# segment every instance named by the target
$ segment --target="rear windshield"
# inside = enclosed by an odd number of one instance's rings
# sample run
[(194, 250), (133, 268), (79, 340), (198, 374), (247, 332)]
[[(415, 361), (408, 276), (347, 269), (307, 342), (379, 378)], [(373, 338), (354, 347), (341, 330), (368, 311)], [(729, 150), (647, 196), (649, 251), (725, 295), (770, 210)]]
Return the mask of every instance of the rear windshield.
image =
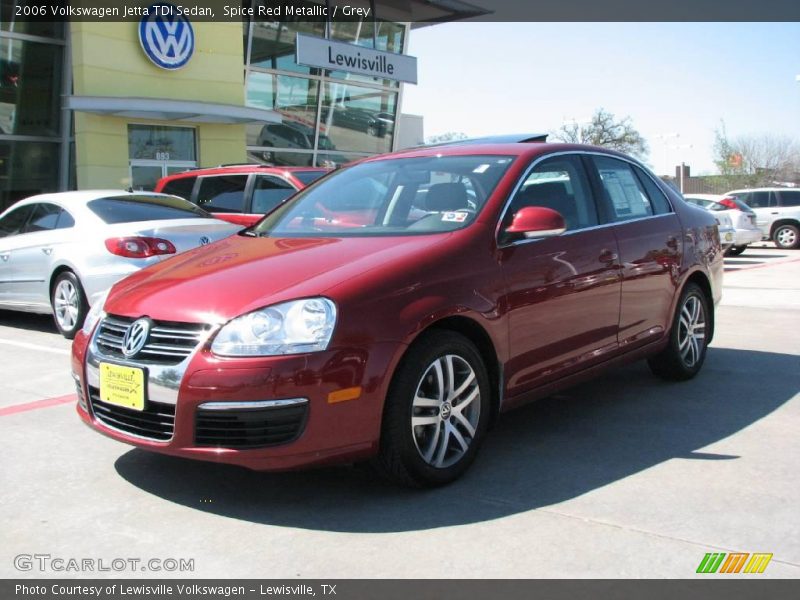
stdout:
[(91, 201), (87, 205), (98, 217), (108, 224), (195, 218), (213, 218), (210, 214), (191, 203), (180, 198), (167, 196), (135, 195), (126, 195), (126, 196), (103, 198)]
[(318, 179), (329, 171), (325, 170), (317, 170), (315, 171), (296, 171), (292, 173), (294, 177), (300, 181), (307, 186), (314, 181)]

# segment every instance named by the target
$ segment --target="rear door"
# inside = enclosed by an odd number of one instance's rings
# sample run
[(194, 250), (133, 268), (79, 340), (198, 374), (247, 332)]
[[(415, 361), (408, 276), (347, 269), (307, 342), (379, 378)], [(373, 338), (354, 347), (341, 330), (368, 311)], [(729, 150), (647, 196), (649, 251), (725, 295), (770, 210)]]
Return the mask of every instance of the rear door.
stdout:
[(254, 181), (252, 187), (252, 196), (249, 202), (249, 213), (259, 218), (268, 213), (281, 204), (294, 194), (298, 190), (294, 186), (287, 181), (279, 177), (263, 174), (258, 174), (254, 176)]
[(211, 213), (229, 213), (240, 214), (246, 211), (246, 192), (249, 176), (245, 174), (230, 174), (228, 175), (217, 175), (201, 177), (197, 189), (195, 203), (202, 208)]
[[(612, 228), (602, 224), (580, 154), (569, 154), (548, 158), (539, 163), (527, 174), (512, 198), (500, 225), (500, 258), (507, 289), (506, 303), (509, 314), (509, 333), (511, 357), (506, 367), (508, 396), (517, 395), (606, 359), (616, 350), (620, 295), (620, 281), (617, 243)], [(542, 206), (556, 210), (566, 219), (567, 231), (559, 236), (541, 239), (514, 239), (502, 233), (518, 210), (527, 206)]]
[(20, 294), (18, 280), (21, 276), (16, 265), (17, 252), (24, 243), (21, 239), (21, 235), (34, 209), (34, 205), (27, 205), (13, 209), (0, 220), (0, 302), (12, 304), (19, 301)]
[(630, 162), (609, 156), (592, 155), (589, 161), (594, 167), (593, 177), (604, 199), (604, 211), (608, 220), (614, 223), (613, 231), (618, 242), (622, 272), (621, 300), (619, 320), (619, 350), (626, 350), (661, 337), (671, 323), (671, 305), (677, 289), (676, 284), (683, 253), (683, 234), (681, 224), (665, 195), (651, 177), (642, 169)]

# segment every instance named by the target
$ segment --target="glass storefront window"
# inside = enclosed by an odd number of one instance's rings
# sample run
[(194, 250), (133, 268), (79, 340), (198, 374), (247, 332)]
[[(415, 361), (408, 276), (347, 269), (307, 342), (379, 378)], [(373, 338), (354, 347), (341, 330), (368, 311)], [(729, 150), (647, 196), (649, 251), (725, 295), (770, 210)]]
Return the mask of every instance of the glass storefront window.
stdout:
[(335, 82), (325, 82), (321, 114), (320, 131), (325, 133), (337, 150), (374, 153), (389, 152), (391, 148), (395, 122), (397, 98), (396, 93)]
[(64, 23), (60, 22), (20, 21), (17, 16), (17, 6), (37, 6), (44, 5), (49, 12), (49, 4), (32, 2), (29, 0), (0, 0), (0, 30), (4, 31), (30, 35), (63, 39), (64, 27)]
[[(331, 38), (335, 40), (388, 52), (402, 53), (405, 27), (398, 23), (379, 21), (376, 26), (372, 21), (348, 22), (342, 22), (332, 23)], [(328, 71), (328, 77), (348, 80), (352, 82), (360, 82), (389, 87), (399, 87), (398, 81), (373, 77), (341, 71)]]
[(248, 158), (249, 162), (257, 164), (288, 166), (305, 166), (303, 167), (313, 166), (313, 154), (284, 151), (248, 149)]
[(196, 161), (195, 130), (191, 128), (144, 125), (128, 125), (129, 159), (134, 160), (183, 161)]
[(0, 141), (0, 210), (3, 210), (18, 200), (37, 194), (56, 191), (58, 187), (59, 144), (44, 142), (17, 142)]
[(60, 135), (60, 100), (63, 50), (61, 46), (4, 38), (0, 38), (0, 134), (55, 136)]
[(252, 41), (250, 65), (268, 69), (291, 71), (306, 74), (319, 74), (319, 69), (309, 67), (296, 64), (295, 60), (296, 34), (301, 33), (324, 38), (324, 22), (272, 21), (263, 21), (255, 20), (253, 26), (253, 37)]

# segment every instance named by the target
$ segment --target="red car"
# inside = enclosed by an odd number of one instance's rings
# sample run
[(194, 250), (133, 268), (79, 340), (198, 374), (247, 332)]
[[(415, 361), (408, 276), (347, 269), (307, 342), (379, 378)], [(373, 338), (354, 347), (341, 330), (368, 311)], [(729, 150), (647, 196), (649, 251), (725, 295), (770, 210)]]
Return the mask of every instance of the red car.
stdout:
[(686, 381), (700, 370), (714, 329), (714, 304), (719, 300), (723, 263), (716, 221), (707, 211), (689, 205), (638, 162), (615, 152), (586, 146), (537, 143), (508, 143), (425, 148), (372, 158), (341, 169), (303, 191), (242, 233), (142, 270), (115, 285), (105, 300), (96, 302), (72, 348), (72, 368), (79, 392), (78, 414), (85, 423), (111, 438), (161, 453), (270, 471), (370, 459), (393, 479), (416, 487), (448, 483), (466, 471), (498, 414), (629, 361), (646, 358), (657, 376)]
[(302, 167), (269, 167), (252, 164), (248, 165), (233, 165), (202, 169), (195, 169), (167, 176), (158, 181), (155, 191), (183, 197), (210, 212), (216, 218), (244, 226), (252, 225), (295, 193), (331, 170), (324, 168)]

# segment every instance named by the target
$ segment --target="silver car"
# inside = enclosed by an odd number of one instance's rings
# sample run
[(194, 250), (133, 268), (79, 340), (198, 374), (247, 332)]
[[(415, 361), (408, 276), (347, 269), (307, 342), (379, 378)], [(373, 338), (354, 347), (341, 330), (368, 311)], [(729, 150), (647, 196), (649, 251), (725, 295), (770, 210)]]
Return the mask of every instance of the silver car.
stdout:
[(116, 191), (83, 191), (38, 195), (19, 201), (0, 215), (0, 308), (47, 314), (52, 312), (59, 331), (70, 340), (82, 325), (90, 304), (115, 282), (131, 273), (181, 252), (224, 238), (240, 230), (240, 226), (215, 219), (192, 203), (177, 197), (163, 194)]

